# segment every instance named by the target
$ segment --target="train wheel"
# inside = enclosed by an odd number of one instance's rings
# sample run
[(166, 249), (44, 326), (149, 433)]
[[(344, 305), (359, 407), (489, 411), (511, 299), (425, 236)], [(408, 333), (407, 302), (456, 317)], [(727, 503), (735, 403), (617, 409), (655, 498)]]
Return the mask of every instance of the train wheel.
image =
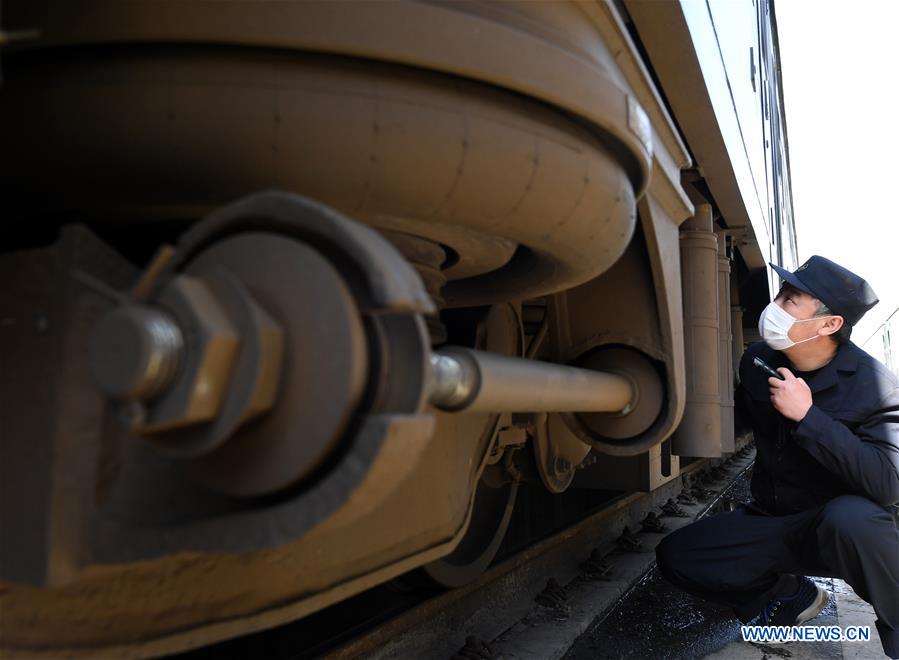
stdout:
[(473, 582), (484, 572), (495, 556), (504, 537), (510, 521), (517, 493), (518, 483), (507, 484), (498, 488), (491, 487), (483, 480), (479, 483), (475, 496), (474, 507), (468, 529), (460, 543), (452, 553), (423, 567), (423, 572), (437, 584), (447, 587), (458, 587)]
[[(422, 571), (427, 579), (445, 587), (458, 587), (474, 581), (484, 572), (496, 555), (508, 527), (514, 507), (518, 486), (518, 482), (506, 483), (498, 486), (489, 482), (482, 477), (477, 486), (472, 507), (471, 519), (463, 537), (453, 552), (423, 567)], [(479, 348), (506, 355), (521, 356), (523, 352), (523, 339), (521, 317), (516, 307), (509, 303), (500, 303), (492, 306), (479, 327), (477, 344)], [(490, 422), (494, 429), (493, 438), (495, 442), (498, 418)]]

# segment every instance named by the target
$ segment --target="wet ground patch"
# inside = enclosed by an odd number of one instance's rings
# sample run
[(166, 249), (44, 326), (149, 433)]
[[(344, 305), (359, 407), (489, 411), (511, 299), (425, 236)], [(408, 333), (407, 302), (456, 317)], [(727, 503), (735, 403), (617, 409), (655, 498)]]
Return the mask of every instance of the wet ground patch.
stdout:
[[(703, 657), (716, 652), (735, 642), (741, 642), (740, 623), (728, 607), (701, 600), (672, 586), (653, 567), (613, 608), (598, 619), (586, 634), (582, 635), (565, 656), (566, 660), (627, 659), (685, 660)], [(712, 506), (706, 515), (717, 515), (751, 499), (749, 488), (750, 470), (736, 480)], [(814, 624), (832, 622), (836, 613), (832, 600)], [(789, 648), (773, 647), (778, 652), (761, 650), (761, 655), (792, 657)], [(814, 578), (820, 585), (833, 591), (832, 579)]]

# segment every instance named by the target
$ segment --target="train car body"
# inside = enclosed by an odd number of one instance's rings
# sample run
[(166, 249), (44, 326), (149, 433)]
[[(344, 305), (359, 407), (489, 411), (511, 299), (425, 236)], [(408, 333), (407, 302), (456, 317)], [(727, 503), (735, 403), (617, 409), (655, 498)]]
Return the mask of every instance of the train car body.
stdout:
[(556, 495), (572, 489), (651, 490), (679, 476), (681, 457), (714, 457), (733, 451), (733, 366), (770, 291), (766, 261), (795, 266), (796, 254), (773, 6), (768, 2), (466, 2), (52, 1), (2, 3), (0, 125), (6, 240), (0, 254), (3, 350), (0, 455), (0, 646), (11, 655), (122, 653), (138, 657), (180, 651), (295, 620), (412, 570), (447, 588), (472, 581), (495, 557), (524, 482)]
[(866, 351), (882, 362), (894, 373), (899, 375), (899, 352), (895, 338), (899, 336), (899, 309), (895, 309), (867, 339), (862, 346)]

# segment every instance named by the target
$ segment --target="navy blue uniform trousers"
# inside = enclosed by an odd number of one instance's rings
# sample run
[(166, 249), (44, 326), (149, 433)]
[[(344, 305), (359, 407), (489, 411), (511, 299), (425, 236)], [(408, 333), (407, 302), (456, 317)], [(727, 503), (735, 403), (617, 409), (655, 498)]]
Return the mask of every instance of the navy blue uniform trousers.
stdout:
[(854, 495), (842, 495), (817, 508), (790, 515), (772, 517), (741, 504), (737, 510), (709, 517), (675, 531), (662, 540), (656, 551), (659, 569), (668, 581), (700, 598), (731, 606), (739, 619), (745, 623), (757, 616), (769, 601), (779, 594), (790, 593), (796, 586), (796, 575), (835, 576), (846, 581), (860, 597), (873, 605), (878, 618), (876, 623), (885, 649), (891, 657), (899, 657), (899, 530), (891, 512), (868, 499)]
[(816, 371), (797, 375), (807, 381), (814, 403), (800, 423), (789, 422), (771, 404), (767, 376), (751, 365), (757, 355), (774, 367), (790, 367), (785, 355), (759, 342), (748, 347), (740, 363), (740, 383), (735, 396), (739, 426), (752, 428), (757, 450), (751, 485), (753, 505), (694, 523), (667, 536), (657, 548), (658, 567), (669, 581), (702, 598), (730, 605), (744, 623), (757, 616), (771, 599), (795, 591), (796, 575), (832, 576), (843, 579), (876, 610), (878, 630), (888, 656), (899, 659), (899, 535), (891, 506), (899, 501), (899, 382), (891, 372), (851, 342), (841, 345), (832, 361)]

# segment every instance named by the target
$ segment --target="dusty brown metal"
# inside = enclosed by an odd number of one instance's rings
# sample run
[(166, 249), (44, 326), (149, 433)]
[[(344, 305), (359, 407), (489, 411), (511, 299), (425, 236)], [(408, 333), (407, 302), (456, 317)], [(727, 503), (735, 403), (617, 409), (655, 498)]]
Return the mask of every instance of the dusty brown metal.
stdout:
[[(639, 209), (642, 230), (645, 238), (659, 321), (660, 346), (665, 347), (659, 359), (665, 363), (666, 412), (658, 434), (660, 441), (669, 438), (682, 418), (686, 395), (684, 355), (684, 330), (680, 264), (679, 259), (679, 224), (688, 211), (682, 199), (662, 192), (665, 188), (656, 196), (654, 183), (653, 190), (640, 202)], [(672, 457), (673, 465), (678, 459)], [(657, 181), (662, 177), (657, 177), (652, 180)]]
[(740, 289), (736, 269), (731, 270), (730, 287), (732, 298), (732, 303), (730, 311), (731, 317), (732, 343), (732, 364), (733, 368), (732, 377), (733, 382), (738, 382), (739, 378), (739, 366), (742, 355), (745, 349), (745, 343), (743, 329), (743, 314), (744, 310), (740, 296)]
[[(241, 346), (232, 376), (233, 382), (242, 384), (245, 393), (242, 397), (242, 413), (238, 418), (238, 423), (243, 424), (271, 408), (275, 403), (284, 354), (284, 332), (280, 324), (257, 303), (240, 281), (230, 272), (223, 270), (209, 273), (205, 279), (216, 295), (229, 316), (233, 318), (241, 337)], [(229, 405), (232, 394), (229, 390), (225, 404)]]
[(549, 322), (548, 318), (544, 318), (539, 327), (537, 332), (531, 340), (527, 347), (526, 358), (533, 359), (539, 354), (548, 335), (549, 327)]
[(156, 286), (158, 276), (163, 272), (175, 255), (175, 250), (173, 246), (166, 244), (159, 248), (148, 266), (141, 274), (140, 278), (133, 288), (131, 294), (132, 299), (138, 303), (145, 302), (150, 293)]
[(727, 247), (728, 238), (725, 232), (719, 229), (716, 233), (718, 244), (718, 299), (719, 321), (719, 375), (721, 426), (721, 448), (723, 453), (733, 453), (735, 446), (734, 413), (734, 400), (733, 395), (735, 384), (733, 376), (732, 348), (733, 334), (731, 324), (731, 302), (730, 277), (731, 267)]
[(427, 313), (434, 310), (434, 306), (413, 269), (391, 245), (375, 231), (342, 215), (326, 205), (298, 195), (280, 191), (269, 190), (250, 195), (215, 211), (194, 226), (179, 240), (177, 256), (168, 268), (176, 272), (214, 241), (239, 232), (267, 231), (302, 241), (308, 240), (330, 257), (349, 267), (354, 262), (359, 279), (357, 295), (365, 311), (375, 310), (381, 313)]
[(652, 362), (640, 352), (622, 347), (605, 347), (592, 351), (578, 360), (578, 364), (589, 369), (620, 375), (630, 381), (634, 394), (627, 408), (621, 411), (597, 412), (572, 411), (577, 415), (567, 413), (562, 416), (574, 433), (599, 450), (615, 453), (621, 446), (649, 430), (657, 421), (664, 407), (664, 390), (658, 373)]
[(386, 230), (379, 232), (409, 261), (420, 277), (435, 307), (435, 312), (426, 315), (426, 320), (433, 344), (444, 344), (447, 338), (446, 329), (439, 317), (439, 313), (445, 306), (445, 301), (442, 295), (442, 290), (448, 280), (443, 271), (443, 267), (447, 260), (446, 250), (438, 243), (405, 233)]
[(533, 443), (538, 472), (544, 485), (550, 492), (557, 493), (564, 492), (570, 486), (578, 468), (583, 460), (591, 451), (591, 446), (581, 440), (567, 429), (564, 420), (557, 414), (540, 414), (533, 417), (534, 432)]
[[(541, 359), (563, 364), (608, 343), (632, 347), (650, 357), (666, 392), (663, 409), (649, 430), (626, 444), (638, 456), (598, 458), (607, 471), (588, 475), (591, 487), (607, 488), (626, 472), (628, 488), (657, 487), (678, 470), (667, 439), (684, 407), (684, 350), (677, 226), (690, 210), (676, 173), (688, 158), (614, 3), (393, 4), (376, 17), (376, 4), (232, 3), (212, 11), (204, 3), (86, 3), (77, 15), (54, 2), (4, 2), (4, 18), (44, 17), (42, 45), (102, 41), (102, 49), (4, 50), (4, 88), (0, 93), (1, 140), (22, 156), (1, 166), (3, 196), (15, 218), (82, 217), (109, 222), (192, 222), (208, 210), (247, 192), (276, 186), (308, 194), (375, 228), (408, 233), (447, 247), (457, 260), (443, 268), (450, 305), (506, 301), (587, 281), (589, 286), (555, 297), (548, 322), (529, 332)], [(70, 581), (64, 588), (30, 590), (6, 583), (0, 591), (0, 640), (15, 651), (163, 654), (289, 621), (452, 552), (472, 527), (476, 487), (488, 458), (522, 445), (522, 426), (484, 414), (456, 415), (421, 411), (427, 334), (413, 315), (431, 310), (429, 297), (404, 260), (368, 255), (358, 246), (381, 239), (373, 232), (314, 230), (320, 216), (298, 228), (278, 208), (284, 198), (262, 213), (224, 221), (215, 235), (192, 235), (189, 254), (158, 278), (162, 283), (212, 244), (242, 233), (274, 230), (315, 245), (334, 264), (363, 263), (350, 291), (365, 320), (369, 349), (384, 357), (370, 366), (371, 416), (332, 454), (334, 472), (303, 490), (241, 506), (196, 487), (143, 442), (106, 442), (96, 484), (89, 469), (101, 423), (90, 401), (80, 409), (71, 391), (64, 394), (70, 446), (53, 460), (55, 503), (75, 492), (59, 517), (36, 531), (21, 525), (26, 539), (54, 528), (54, 573)], [(577, 456), (585, 445), (551, 414), (545, 455)], [(16, 470), (43, 466), (36, 455), (14, 454)], [(77, 341), (68, 336), (64, 362), (79, 367)], [(642, 190), (638, 236), (633, 235), (633, 198)], [(86, 387), (67, 366), (63, 377), (68, 387)], [(650, 110), (651, 127), (643, 121), (633, 97)], [(568, 471), (545, 470), (561, 488)], [(651, 157), (644, 147), (650, 130), (658, 146)], [(299, 423), (280, 430), (297, 439)], [(45, 433), (62, 439), (58, 425)]]
[[(221, 408), (210, 423), (153, 435), (147, 439), (170, 457), (190, 457), (210, 452), (228, 440), (241, 425), (267, 411), (274, 405), (284, 363), (285, 330), (253, 298), (239, 278), (225, 268), (213, 268), (201, 274), (202, 279), (212, 292), (237, 331), (240, 343), (232, 371), (224, 384), (225, 390)], [(249, 260), (259, 256), (250, 241), (244, 241), (242, 245)]]
[(238, 351), (239, 337), (237, 330), (205, 283), (198, 279), (182, 275), (167, 283), (152, 301), (171, 316), (187, 341), (180, 353), (180, 365), (177, 376), (162, 394), (144, 406), (139, 416), (131, 420), (131, 426), (136, 433), (155, 433), (169, 429), (211, 420), (219, 411)]
[[(272, 365), (276, 377), (280, 377), (281, 403), (251, 426), (238, 427), (247, 409), (236, 404), (214, 423), (220, 428), (177, 435), (161, 441), (169, 451), (180, 453), (177, 446), (182, 439), (191, 454), (204, 453), (187, 464), (192, 475), (214, 490), (240, 496), (260, 495), (280, 491), (314, 471), (338, 445), (362, 398), (367, 379), (368, 351), (358, 308), (343, 278), (325, 258), (299, 241), (269, 233), (255, 232), (234, 235), (214, 243), (183, 265), (184, 271), (197, 278), (215, 274), (220, 268), (229, 271), (285, 329), (284, 364)], [(235, 382), (237, 389), (247, 383)]]
[[(29, 45), (39, 47), (92, 43), (224, 43), (333, 53), (409, 65), (493, 84), (562, 108), (584, 119), (629, 150), (635, 189), (642, 190), (648, 178), (652, 150), (649, 120), (638, 103), (609, 77), (609, 62), (596, 52), (596, 43), (586, 17), (574, 3), (537, 3), (504, 7), (481, 3), (431, 4), (408, 2), (374, 5), (365, 1), (335, 3), (320, 1), (270, 3), (264, 12), (251, 2), (238, 2), (224, 15), (194, 0), (172, 6), (150, 2), (135, 2), (128, 6), (96, 0), (73, 18), (54, 10), (52, 2), (33, 7), (30, 3), (15, 3), (5, 18), (13, 27), (30, 22), (41, 24), (40, 39)], [(505, 57), (509, 51), (529, 54), (526, 60)], [(196, 20), (184, 20), (185, 12), (190, 12)]]
[[(523, 419), (521, 415), (514, 415), (510, 413), (503, 413), (498, 417), (496, 438), (491, 447), (487, 461), (489, 465), (496, 465), (506, 458), (506, 450), (523, 449), (530, 439), (529, 434), (532, 430), (533, 425)], [(512, 480), (516, 480), (516, 476), (509, 473), (504, 462), (502, 472), (485, 473), (484, 478), (488, 479), (495, 484), (501, 484)]]
[[(93, 325), (116, 304), (72, 275), (77, 269), (122, 290), (132, 286), (139, 271), (83, 226), (65, 227), (54, 245), (0, 254), (0, 382), (0, 458), (0, 584), (61, 585), (76, 577), (85, 552), (85, 520), (91, 515), (97, 495), (97, 482), (103, 471), (102, 463), (109, 459), (104, 426), (105, 402), (91, 379), (88, 348)], [(0, 621), (16, 611), (4, 603), (0, 592)]]
[(481, 479), (475, 493), (471, 517), (465, 534), (449, 554), (424, 566), (423, 570), (427, 576), (444, 587), (459, 587), (475, 581), (488, 567), (496, 554), (509, 526), (516, 499), (519, 484), (514, 482), (495, 487)]
[[(227, 499), (216, 499), (193, 488), (143, 443), (120, 442), (98, 501), (89, 499), (93, 507), (71, 520), (87, 541), (78, 551), (68, 587), (40, 591), (6, 583), (0, 599), (3, 610), (14, 615), (0, 623), (5, 648), (46, 648), (46, 621), (53, 621), (56, 646), (97, 650), (95, 644), (123, 644), (145, 636), (150, 628), (166, 634), (208, 623), (208, 609), (225, 604), (230, 616), (241, 616), (312, 593), (328, 592), (334, 600), (345, 594), (346, 534), (360, 534), (368, 540), (356, 548), (357, 560), (373, 568), (352, 586), (357, 590), (449, 552), (465, 530), (474, 484), (459, 488), (459, 473), (476, 480), (484, 460), (472, 463), (472, 456), (485, 456), (490, 435), (485, 435), (486, 416), (470, 415), (459, 424), (447, 422), (447, 435), (435, 446), (429, 440), (434, 426), (431, 416), (414, 414), (422, 404), (424, 369), (407, 351), (424, 352), (428, 343), (419, 317), (387, 314), (376, 317), (393, 352), (381, 367), (388, 382), (409, 383), (409, 389), (396, 388), (377, 399), (377, 413), (367, 419), (331, 472), (297, 497), (285, 498), (279, 505), (259, 508), (234, 507)], [(230, 242), (246, 249), (247, 233), (218, 241), (187, 264), (188, 271), (206, 256), (218, 267), (225, 260), (265, 305), (271, 303), (258, 281), (276, 273), (291, 283), (290, 294), (297, 294), (297, 281), (278, 254), (276, 235), (264, 234), (266, 260), (255, 259), (243, 272), (236, 261), (222, 258), (222, 248)], [(422, 543), (415, 554), (395, 543), (388, 520), (404, 508), (403, 522)], [(441, 491), (456, 491), (436, 508), (422, 505), (435, 482), (434, 472), (447, 470)], [(78, 572), (81, 562), (106, 567), (98, 571)], [(281, 585), (273, 589), (246, 589), (249, 584)], [(397, 320), (410, 320), (412, 334), (397, 325)], [(87, 446), (78, 448), (84, 458), (96, 459)], [(215, 515), (196, 515), (212, 504)], [(197, 589), (197, 585), (208, 580), (215, 587)], [(79, 615), (90, 611), (89, 624)], [(92, 479), (84, 483), (94, 495)], [(284, 303), (289, 307), (297, 301), (293, 296)], [(315, 609), (321, 600), (306, 601)], [(40, 624), (31, 613), (41, 611)], [(205, 603), (197, 608), (198, 595)], [(420, 371), (416, 387), (415, 367)]]
[[(418, 327), (410, 316), (410, 325), (391, 312), (434, 309), (413, 270), (386, 241), (372, 231), (346, 219), (323, 206), (290, 194), (264, 193), (240, 201), (211, 215), (183, 238), (168, 268), (160, 274), (158, 288), (165, 290), (166, 282), (188, 277), (205, 278), (217, 290), (237, 323), (249, 333), (238, 371), (230, 382), (228, 406), (214, 423), (203, 428), (156, 436), (153, 441), (170, 456), (195, 457), (185, 465), (191, 476), (216, 491), (243, 497), (280, 491), (309, 475), (335, 450), (358, 411), (366, 387), (369, 409), (387, 412), (416, 412), (423, 402), (424, 375)], [(272, 404), (274, 387), (280, 377), (283, 403), (250, 427), (239, 428), (242, 423)], [(281, 364), (278, 334), (269, 313), (284, 327), (286, 337), (285, 364)], [(366, 339), (359, 312), (374, 312)], [(367, 342), (376, 350), (370, 375)], [(296, 429), (305, 429), (299, 441)], [(228, 378), (218, 384), (227, 388)]]
[[(421, 571), (428, 580), (447, 587), (456, 587), (475, 581), (494, 558), (509, 526), (518, 490), (518, 482), (507, 478), (496, 480), (490, 478), (486, 472), (482, 472), (476, 488), (466, 528), (451, 552), (423, 566)], [(491, 306), (483, 320), (478, 323), (475, 344), (478, 348), (502, 355), (520, 356), (524, 349), (520, 304), (512, 303), (502, 303)], [(528, 436), (520, 424), (515, 424), (511, 414), (500, 415), (489, 415), (484, 435), (488, 440), (489, 450), (484, 458), (484, 464), (496, 464), (509, 452), (523, 445)]]
[[(639, 421), (632, 436), (612, 433), (616, 438), (591, 431), (580, 421), (570, 416), (565, 417), (579, 437), (601, 451), (622, 455), (639, 454), (656, 445), (671, 434), (680, 413), (677, 347), (682, 331), (675, 330), (678, 317), (671, 314), (667, 299), (674, 294), (669, 286), (658, 288), (654, 283), (668, 280), (664, 270), (671, 267), (660, 254), (650, 260), (651, 253), (665, 243), (656, 243), (651, 250), (640, 229), (635, 235), (625, 255), (606, 273), (592, 281), (550, 299), (550, 341), (554, 361), (576, 364), (597, 349), (616, 346), (629, 347), (637, 354), (638, 370), (634, 375), (647, 378), (645, 388), (647, 393), (666, 388), (659, 407), (657, 398), (646, 397), (647, 407), (633, 413), (629, 420)], [(676, 227), (659, 211), (654, 222), (658, 223), (657, 241), (667, 241), (671, 236), (668, 227), (676, 233)], [(642, 225), (656, 230), (647, 218)], [(653, 363), (647, 368), (644, 363), (647, 357)]]
[(572, 488), (615, 489), (650, 492), (680, 476), (680, 469), (677, 457), (671, 455), (670, 438), (646, 452), (632, 456), (616, 456), (591, 454), (577, 472), (571, 485)]
[(719, 345), (718, 244), (713, 229), (712, 210), (711, 205), (698, 205), (694, 216), (681, 226), (681, 257), (683, 289), (687, 395), (684, 417), (673, 438), (672, 452), (680, 456), (695, 456), (716, 457), (721, 455), (721, 393), (719, 383), (720, 366)]
[[(99, 57), (84, 51), (59, 63), (53, 55), (18, 53), (23, 69), (5, 59), (4, 108), (14, 115), (2, 120), (21, 127), (8, 138), (47, 152), (46, 167), (27, 174), (27, 161), (7, 174), (22, 181), (8, 191), (29, 199), (29, 214), (41, 214), (63, 205), (109, 219), (196, 217), (241, 193), (274, 185), (313, 197), (373, 226), (419, 235), (448, 246), (463, 257), (447, 273), (446, 299), (454, 306), (533, 296), (571, 286), (606, 270), (625, 247), (635, 216), (634, 153), (643, 152), (641, 168), (648, 172), (647, 154), (630, 126), (642, 111), (610, 81), (587, 87), (584, 76), (605, 80), (601, 65), (584, 63), (554, 46), (545, 72), (510, 62), (512, 70), (490, 87), (438, 73), (299, 52), (238, 48), (229, 53), (170, 45), (130, 50), (117, 58)], [(426, 30), (436, 27), (445, 38), (443, 16), (475, 28), (481, 40), (495, 28), (510, 39), (539, 44), (542, 38), (458, 11), (410, 3), (378, 5), (376, 24), (393, 12), (404, 25), (403, 11), (428, 16), (417, 45), (445, 57)], [(514, 77), (530, 78), (538, 73), (576, 96), (588, 93), (582, 107), (599, 121), (614, 123), (624, 133), (614, 138), (572, 119), (570, 104), (550, 105), (519, 93)], [(52, 142), (19, 109), (35, 105), (50, 108), (68, 107), (70, 112), (57, 118)], [(293, 12), (329, 13), (339, 27), (343, 3), (287, 3)], [(24, 192), (37, 182), (60, 192), (51, 199)], [(540, 9), (586, 22), (577, 9), (560, 4), (561, 9)], [(162, 87), (177, 89), (170, 107), (160, 107)], [(348, 27), (371, 9), (364, 3), (349, 14)], [(29, 79), (44, 79), (43, 92), (35, 98)], [(114, 190), (110, 195), (84, 195), (99, 186)], [(73, 145), (63, 155), (55, 152), (60, 141)], [(492, 57), (478, 55), (479, 65), (494, 66)], [(295, 23), (309, 29), (316, 22), (308, 17)], [(114, 148), (128, 143), (127, 159)], [(204, 171), (203, 185), (188, 184)], [(505, 80), (512, 80), (515, 93), (506, 92)], [(453, 53), (462, 53), (456, 36)]]
[[(494, 558), (509, 526), (519, 486), (516, 480), (505, 479), (496, 484), (482, 471), (476, 488), (464, 534), (458, 537), (451, 552), (425, 565), (422, 570), (427, 579), (444, 586), (455, 587), (470, 583), (480, 576)], [(476, 346), (494, 353), (510, 356), (520, 356), (524, 349), (520, 306), (513, 303), (503, 303), (491, 306), (483, 320), (477, 325)], [(484, 433), (489, 449), (483, 459), (482, 469), (488, 464), (497, 464), (506, 452), (522, 445), (527, 437), (520, 425), (516, 426), (509, 414), (489, 416)]]

